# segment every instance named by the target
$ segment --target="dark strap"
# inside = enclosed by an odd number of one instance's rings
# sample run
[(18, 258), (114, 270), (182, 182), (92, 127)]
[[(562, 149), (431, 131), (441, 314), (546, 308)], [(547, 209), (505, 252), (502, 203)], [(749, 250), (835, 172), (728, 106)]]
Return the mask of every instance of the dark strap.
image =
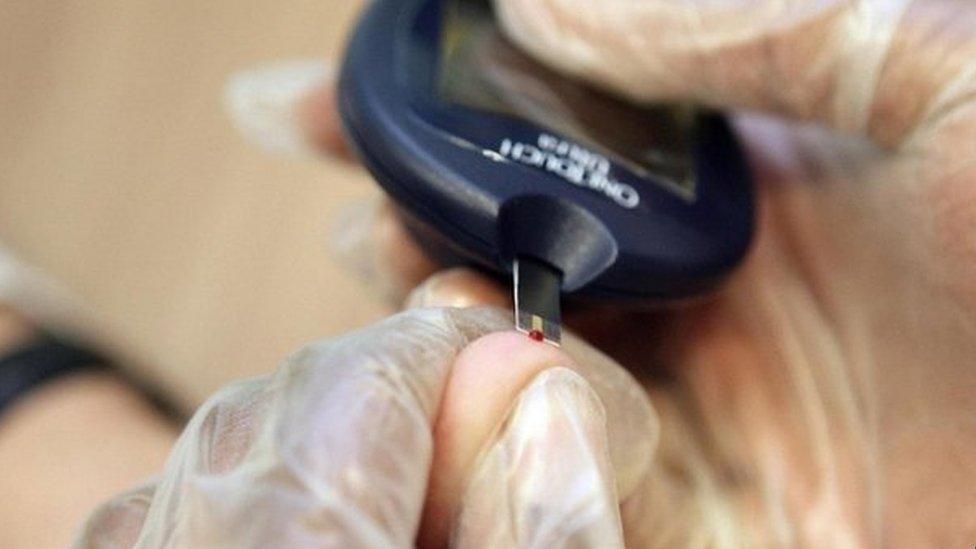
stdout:
[(0, 357), (0, 414), (7, 410), (14, 401), (48, 381), (81, 371), (89, 371), (104, 368), (105, 361), (95, 353), (49, 337), (46, 337)]

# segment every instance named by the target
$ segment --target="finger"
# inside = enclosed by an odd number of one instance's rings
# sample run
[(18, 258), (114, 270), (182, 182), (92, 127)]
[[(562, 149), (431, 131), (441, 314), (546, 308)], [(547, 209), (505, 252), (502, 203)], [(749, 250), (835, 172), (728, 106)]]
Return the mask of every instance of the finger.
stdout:
[(431, 422), (438, 407), (446, 379), (457, 354), (473, 338), (511, 325), (508, 320), (492, 310), (424, 310), (399, 314), (375, 326), (339, 340), (312, 345), (297, 353), (275, 376), (237, 385), (215, 398), (195, 416), (171, 457), (148, 521), (169, 526), (142, 538), (150, 547), (175, 538), (201, 546), (253, 546), (256, 540), (279, 546), (408, 546), (415, 538), (426, 487), (432, 448)]
[(157, 483), (153, 481), (126, 492), (99, 506), (86, 521), (81, 534), (72, 546), (78, 549), (122, 548), (135, 546), (144, 525), (150, 505), (155, 492)]
[(495, 280), (473, 270), (465, 268), (455, 268), (438, 272), (431, 276), (411, 292), (405, 302), (405, 308), (442, 307), (457, 307), (490, 306), (502, 309), (512, 309), (512, 301), (510, 292)]
[(225, 89), (224, 100), (227, 112), (243, 136), (256, 145), (271, 152), (291, 156), (323, 156), (352, 161), (353, 157), (345, 141), (336, 103), (336, 79), (334, 69), (324, 61), (303, 60), (283, 62), (265, 67), (238, 73), (230, 79)]
[(434, 432), (436, 441), (432, 467), (438, 473), (431, 478), (420, 539), (424, 545), (439, 546), (447, 541), (458, 513), (460, 498), (480, 450), (506, 415), (516, 397), (537, 374), (552, 367), (568, 367), (583, 376), (596, 392), (606, 407), (610, 458), (621, 497), (626, 497), (642, 479), (648, 468), (657, 443), (658, 424), (656, 416), (643, 390), (625, 370), (568, 334), (564, 340), (564, 351), (550, 345), (538, 343), (517, 332), (501, 332), (482, 337), (464, 349), (456, 361), (444, 395)]
[(970, 3), (946, 0), (842, 2), (823, 0), (804, 2), (662, 2), (559, 0), (496, 0), (499, 16), (509, 35), (534, 55), (559, 68), (641, 100), (688, 98), (710, 105), (765, 110), (794, 118), (814, 119), (840, 129), (865, 134), (888, 146), (898, 144), (913, 130), (972, 93), (976, 60), (976, 8)]
[(346, 208), (338, 220), (333, 231), (332, 248), (338, 261), (349, 269), (363, 282), (390, 304), (397, 305), (401, 304), (410, 291), (438, 270), (439, 266), (418, 246), (400, 221), (392, 204), (384, 198), (377, 197)]
[(567, 368), (553, 368), (540, 373), (519, 397), (496, 439), (482, 455), (466, 487), (454, 541), (460, 547), (624, 547), (614, 474), (610, 458), (606, 415), (598, 397), (582, 377)]

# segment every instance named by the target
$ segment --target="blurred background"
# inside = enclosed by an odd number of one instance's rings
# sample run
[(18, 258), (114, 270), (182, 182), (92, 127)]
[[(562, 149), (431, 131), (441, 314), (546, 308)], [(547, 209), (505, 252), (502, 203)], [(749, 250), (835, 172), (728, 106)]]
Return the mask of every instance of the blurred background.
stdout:
[(225, 83), (234, 73), (287, 59), (337, 60), (359, 3), (346, 0), (279, 2), (208, 1), (138, 2), (56, 0), (0, 1), (0, 244), (63, 283), (81, 304), (64, 319), (168, 391), (182, 407), (190, 408), (228, 380), (268, 371), (301, 343), (363, 325), (385, 312), (376, 299), (332, 260), (328, 246), (330, 227), (343, 206), (377, 192), (364, 173), (335, 162), (277, 158), (249, 146), (234, 129), (221, 104)]

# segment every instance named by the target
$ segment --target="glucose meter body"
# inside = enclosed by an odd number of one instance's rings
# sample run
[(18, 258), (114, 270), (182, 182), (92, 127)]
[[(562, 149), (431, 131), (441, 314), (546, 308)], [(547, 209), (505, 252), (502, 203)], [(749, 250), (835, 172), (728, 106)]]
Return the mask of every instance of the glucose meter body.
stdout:
[(551, 272), (557, 292), (598, 299), (620, 299), (657, 302), (687, 298), (714, 288), (743, 258), (753, 233), (753, 199), (749, 172), (740, 147), (724, 116), (685, 105), (635, 106), (597, 89), (563, 76), (538, 63), (509, 43), (497, 29), (490, 4), (484, 0), (376, 0), (366, 9), (349, 44), (340, 80), (339, 104), (345, 130), (365, 165), (397, 204), (410, 231), (435, 256), (446, 263), (476, 265), (500, 274), (510, 273), (520, 259), (533, 262), (533, 272)]

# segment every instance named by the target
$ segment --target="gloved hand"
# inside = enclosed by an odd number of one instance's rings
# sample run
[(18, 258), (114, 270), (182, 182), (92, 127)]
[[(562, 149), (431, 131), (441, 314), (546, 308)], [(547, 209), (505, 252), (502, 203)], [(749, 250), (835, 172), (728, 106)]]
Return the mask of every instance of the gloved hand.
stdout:
[[(760, 232), (748, 262), (716, 300), (671, 312), (636, 314), (617, 311), (579, 311), (569, 322), (643, 379), (661, 419), (662, 441), (641, 486), (625, 499), (622, 518), (626, 539), (635, 546), (958, 546), (976, 540), (976, 492), (968, 488), (976, 471), (976, 435), (972, 427), (976, 378), (976, 104), (976, 6), (945, 0), (841, 2), (666, 2), (654, 0), (496, 0), (502, 23), (516, 43), (555, 67), (639, 101), (687, 97), (721, 109), (751, 111), (736, 120), (757, 174)], [(378, 207), (344, 233), (343, 250), (363, 250), (354, 263), (395, 299), (437, 268), (412, 247), (385, 207)], [(297, 108), (284, 100), (276, 131), (303, 133), (313, 145), (332, 151), (339, 147), (329, 85), (318, 79), (323, 91), (305, 96)], [(285, 79), (273, 71), (242, 79), (233, 94), (242, 120), (262, 119), (256, 105)], [(419, 292), (450, 286), (459, 303), (500, 298), (488, 282), (455, 271), (435, 278)]]
[(412, 310), (345, 337), (308, 346), (291, 357), (276, 374), (237, 383), (216, 394), (198, 410), (177, 443), (160, 479), (105, 504), (90, 520), (76, 547), (407, 547), (415, 543), (426, 499), (423, 539), (428, 545), (442, 545), (450, 523), (452, 540), (460, 546), (622, 546), (618, 497), (633, 490), (649, 464), (658, 425), (644, 393), (627, 372), (578, 341), (569, 341), (569, 349), (586, 362), (577, 362), (558, 350), (509, 331), (509, 315), (494, 309), (426, 309)]

